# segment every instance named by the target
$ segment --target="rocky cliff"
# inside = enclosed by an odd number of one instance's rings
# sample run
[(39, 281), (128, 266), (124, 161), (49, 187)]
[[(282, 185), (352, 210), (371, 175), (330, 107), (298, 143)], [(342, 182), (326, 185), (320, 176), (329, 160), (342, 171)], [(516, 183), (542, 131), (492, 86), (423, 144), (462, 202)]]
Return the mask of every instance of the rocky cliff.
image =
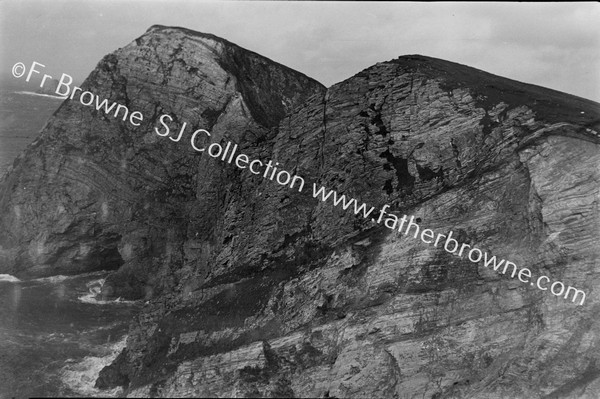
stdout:
[[(212, 141), (233, 140), (255, 151), (269, 151), (269, 146), (257, 147), (257, 143), (265, 142), (275, 134), (277, 123), (310, 95), (322, 93), (324, 89), (318, 82), (290, 69), (214, 36), (178, 29), (155, 26), (128, 46), (104, 57), (81, 87), (102, 99), (127, 106), (131, 112), (139, 111), (146, 117), (139, 127), (83, 104), (77, 98), (64, 102), (26, 152), (15, 161), (11, 172), (4, 179), (0, 196), (0, 271), (23, 277), (36, 277), (54, 274), (69, 274), (98, 269), (120, 268), (130, 281), (120, 288), (126, 296), (140, 296), (139, 286), (149, 278), (148, 272), (170, 265), (181, 267), (184, 255), (199, 252), (197, 245), (208, 237), (225, 199), (222, 195), (238, 184), (227, 177), (232, 171), (221, 168), (220, 162), (204, 158), (191, 147), (189, 137), (176, 142), (156, 134), (154, 128), (163, 128), (157, 119), (165, 113), (174, 119), (169, 125), (174, 139), (185, 122), (188, 130), (205, 129), (213, 133)], [(133, 275), (125, 271), (137, 269)], [(187, 242), (184, 254), (183, 242)]]
[[(111, 267), (116, 270), (105, 286), (105, 294), (147, 299), (146, 305), (132, 324), (126, 349), (98, 377), (98, 387), (125, 386), (129, 396), (252, 396), (440, 398), (563, 397), (597, 397), (600, 393), (599, 297), (594, 289), (599, 282), (600, 104), (562, 93), (505, 79), (465, 66), (421, 56), (406, 56), (373, 66), (326, 90), (313, 80), (216, 37), (183, 29), (155, 26), (131, 44), (104, 58), (83, 86), (105, 98), (118, 100), (153, 117), (136, 129), (67, 100), (1, 184), (0, 271), (35, 276)], [(441, 232), (455, 231), (460, 239), (587, 292), (582, 306), (531, 287), (313, 198), (310, 188), (301, 193), (192, 150), (188, 141), (174, 142), (153, 132), (156, 117), (165, 112), (213, 133), (212, 142), (234, 140), (250, 158), (272, 159), (306, 179), (376, 206), (391, 205), (390, 213), (414, 215), (422, 226)]]

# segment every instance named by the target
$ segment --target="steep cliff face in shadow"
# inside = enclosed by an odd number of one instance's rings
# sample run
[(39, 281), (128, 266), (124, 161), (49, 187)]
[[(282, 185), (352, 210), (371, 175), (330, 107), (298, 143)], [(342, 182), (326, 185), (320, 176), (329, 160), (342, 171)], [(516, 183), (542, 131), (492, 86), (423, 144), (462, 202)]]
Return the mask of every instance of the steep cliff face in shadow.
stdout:
[[(421, 56), (407, 56), (376, 65), (326, 90), (312, 80), (218, 38), (178, 28), (154, 27), (133, 43), (105, 58), (85, 82), (91, 91), (123, 101), (149, 115), (170, 114), (212, 131), (212, 142), (233, 140), (251, 159), (273, 160), (307, 180), (302, 193), (192, 150), (187, 139), (177, 143), (154, 134), (155, 119), (135, 129), (66, 101), (46, 129), (2, 184), (0, 240), (3, 270), (28, 275), (84, 270), (112, 263), (119, 268), (107, 282), (106, 293), (149, 299), (132, 326), (125, 351), (98, 377), (98, 387), (126, 386), (130, 396), (451, 397), (597, 397), (600, 392), (598, 296), (594, 290), (599, 281), (600, 115), (599, 104), (566, 94), (505, 79), (461, 65)], [(378, 208), (389, 203), (391, 213), (413, 215), (422, 227), (446, 234), (452, 230), (458, 239), (588, 293), (584, 305), (577, 305), (392, 230), (312, 197), (312, 182)]]
[[(192, 150), (190, 134), (198, 128), (212, 132), (212, 142), (231, 140), (260, 154), (270, 149), (262, 144), (274, 135), (278, 122), (310, 95), (322, 93), (324, 89), (318, 82), (290, 69), (214, 36), (178, 29), (155, 26), (128, 46), (104, 57), (81, 87), (99, 98), (127, 106), (130, 112), (139, 111), (145, 118), (139, 127), (122, 120), (123, 110), (117, 118), (94, 106), (84, 106), (79, 100), (79, 91), (72, 100), (65, 101), (50, 120), (40, 136), (15, 163), (11, 172), (4, 179), (0, 193), (0, 271), (22, 277), (37, 277), (55, 274), (70, 274), (98, 269), (121, 268), (119, 286), (113, 288), (126, 297), (143, 297), (150, 288), (169, 283), (155, 272), (171, 265), (180, 268), (185, 253), (182, 247), (195, 214), (206, 215), (204, 230), (211, 230), (212, 217), (221, 213), (226, 188), (219, 180), (232, 188), (241, 177), (225, 178), (232, 171), (223, 169), (221, 163)], [(155, 133), (155, 127), (162, 134), (166, 131), (158, 118), (165, 113), (173, 118), (163, 120), (171, 130), (169, 137), (162, 137)], [(174, 142), (184, 124), (186, 131), (180, 141)], [(198, 191), (211, 186), (201, 197)]]

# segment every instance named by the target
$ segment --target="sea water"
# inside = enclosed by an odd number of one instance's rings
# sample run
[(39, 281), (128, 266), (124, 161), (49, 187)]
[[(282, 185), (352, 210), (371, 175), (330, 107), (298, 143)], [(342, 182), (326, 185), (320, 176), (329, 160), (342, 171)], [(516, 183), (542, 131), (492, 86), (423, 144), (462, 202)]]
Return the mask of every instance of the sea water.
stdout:
[(140, 305), (132, 301), (103, 301), (94, 299), (108, 272), (96, 272), (77, 276), (61, 276), (23, 281), (9, 275), (0, 275), (0, 398), (40, 396), (119, 396), (119, 390), (103, 391), (93, 388), (99, 371), (113, 360), (124, 346), (130, 320)]

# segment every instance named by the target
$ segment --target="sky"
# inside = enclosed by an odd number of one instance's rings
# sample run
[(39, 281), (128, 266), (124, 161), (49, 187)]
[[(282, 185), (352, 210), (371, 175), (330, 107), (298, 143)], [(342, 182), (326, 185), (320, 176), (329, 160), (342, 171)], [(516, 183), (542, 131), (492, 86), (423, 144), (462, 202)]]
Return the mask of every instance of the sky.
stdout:
[(0, 78), (13, 79), (10, 68), (17, 62), (41, 62), (51, 74), (67, 73), (82, 82), (104, 55), (126, 45), (155, 24), (178, 26), (214, 34), (304, 73), (328, 86), (341, 81), (376, 63), (393, 59), (405, 54), (419, 54), (453, 61), (506, 77), (563, 91), (600, 102), (600, 3), (491, 3), (303, 2), (140, 0), (130, 1), (98, 0), (0, 0)]

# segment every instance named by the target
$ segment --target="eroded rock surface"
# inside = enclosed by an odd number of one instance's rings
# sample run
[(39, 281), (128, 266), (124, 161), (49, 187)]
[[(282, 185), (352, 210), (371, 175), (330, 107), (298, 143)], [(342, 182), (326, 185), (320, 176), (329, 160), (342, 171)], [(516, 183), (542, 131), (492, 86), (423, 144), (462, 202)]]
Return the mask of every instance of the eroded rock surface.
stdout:
[[(306, 179), (307, 187), (300, 193), (191, 150), (188, 140), (176, 143), (153, 133), (154, 122), (134, 130), (67, 101), (2, 185), (2, 266), (7, 272), (33, 274), (103, 266), (89, 261), (101, 258), (120, 267), (106, 285), (111, 293), (149, 299), (132, 326), (125, 351), (99, 375), (98, 387), (126, 386), (129, 396), (397, 397), (402, 398), (596, 397), (600, 395), (599, 298), (600, 168), (600, 112), (598, 103), (502, 78), (457, 64), (419, 56), (407, 56), (373, 66), (326, 90), (314, 81), (217, 38), (180, 29), (155, 27), (131, 44), (104, 59), (86, 81), (90, 89), (123, 101), (149, 115), (172, 114), (212, 131), (214, 141), (233, 140), (252, 158), (272, 159)], [(417, 216), (421, 226), (446, 234), (451, 229), (460, 240), (587, 292), (586, 302), (580, 306), (512, 279), (311, 197), (313, 182), (378, 207), (389, 203), (392, 212)]]
[[(214, 36), (156, 26), (126, 47), (106, 56), (85, 81), (81, 88), (111, 102), (115, 101), (143, 114), (145, 121), (138, 127), (80, 103), (77, 94), (74, 100), (65, 101), (53, 116), (39, 137), (15, 163), (11, 172), (4, 179), (0, 196), (0, 272), (35, 277), (121, 267), (126, 279), (119, 289), (127, 296), (140, 296), (139, 287), (151, 277), (152, 272), (167, 265), (181, 264), (183, 253), (181, 246), (197, 213), (210, 218), (220, 213), (223, 199), (219, 191), (228, 189), (220, 181), (233, 188), (236, 182), (224, 176), (233, 172), (222, 168), (219, 162), (194, 151), (190, 144), (191, 132), (197, 129), (210, 130), (214, 142), (233, 140), (260, 153), (268, 148), (254, 145), (273, 137), (278, 121), (308, 96), (324, 91), (318, 82), (290, 69)], [(171, 130), (170, 137), (176, 138), (183, 124), (187, 123), (185, 136), (178, 142), (157, 135), (154, 130), (165, 131), (158, 119), (163, 113), (172, 116), (173, 121), (165, 120)], [(157, 276), (156, 284), (162, 285), (167, 276)]]

